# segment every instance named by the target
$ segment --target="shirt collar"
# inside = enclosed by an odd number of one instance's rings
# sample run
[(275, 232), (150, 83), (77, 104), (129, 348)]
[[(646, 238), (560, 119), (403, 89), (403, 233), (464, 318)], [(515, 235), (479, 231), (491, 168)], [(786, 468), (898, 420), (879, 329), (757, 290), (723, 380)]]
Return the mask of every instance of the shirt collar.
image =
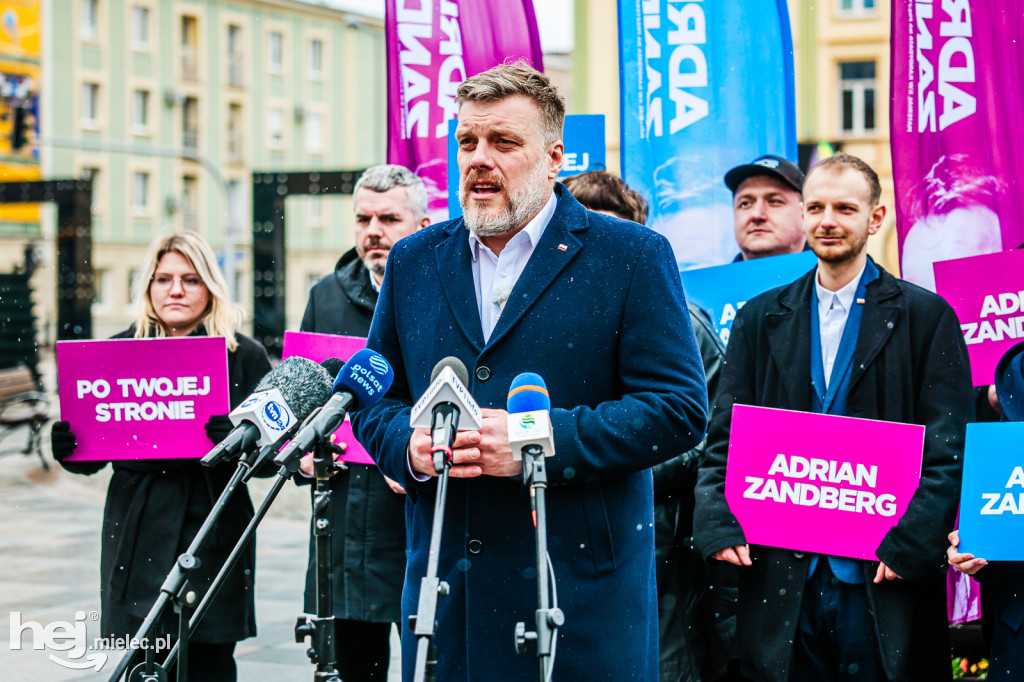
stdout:
[(373, 277), (371, 270), (367, 269), (367, 273), (370, 281), (370, 283), (375, 292), (380, 293), (381, 289), (380, 284), (379, 286)]
[[(532, 248), (536, 248), (547, 226), (554, 214), (557, 207), (557, 195), (552, 191), (550, 198), (544, 206), (532, 220), (510, 240), (509, 245), (518, 244), (527, 239)], [(473, 261), (478, 261), (480, 248), (486, 248), (474, 232), (469, 231), (469, 242)]]
[(832, 292), (821, 285), (819, 278), (820, 273), (816, 270), (815, 279), (815, 284), (820, 310), (828, 310), (832, 303), (833, 297), (837, 297), (844, 310), (848, 311), (851, 309), (858, 285), (865, 271), (866, 263), (855, 277), (838, 291)]

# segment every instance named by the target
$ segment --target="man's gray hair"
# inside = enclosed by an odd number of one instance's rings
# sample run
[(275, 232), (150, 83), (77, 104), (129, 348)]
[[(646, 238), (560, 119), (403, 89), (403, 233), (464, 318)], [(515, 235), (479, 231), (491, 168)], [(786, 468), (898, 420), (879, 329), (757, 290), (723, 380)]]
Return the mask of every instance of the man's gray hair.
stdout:
[(421, 179), (411, 171), (403, 166), (392, 164), (381, 164), (367, 169), (357, 181), (353, 190), (353, 195), (363, 188), (380, 193), (384, 193), (396, 187), (404, 187), (407, 195), (407, 206), (417, 222), (428, 214), (428, 199), (426, 189)]
[(542, 111), (542, 136), (546, 145), (562, 139), (565, 115), (565, 103), (557, 89), (545, 75), (531, 67), (527, 61), (522, 59), (514, 63), (499, 65), (465, 80), (457, 89), (456, 103), (460, 108), (466, 102), (476, 102), (491, 103), (500, 101), (512, 96), (521, 95), (528, 97)]

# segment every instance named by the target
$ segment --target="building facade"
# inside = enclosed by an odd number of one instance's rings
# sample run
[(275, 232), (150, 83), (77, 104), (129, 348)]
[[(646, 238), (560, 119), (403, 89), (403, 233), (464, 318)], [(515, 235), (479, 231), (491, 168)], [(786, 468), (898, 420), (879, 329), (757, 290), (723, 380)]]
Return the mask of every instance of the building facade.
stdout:
[[(210, 241), (226, 271), (234, 270), (235, 298), (252, 314), (251, 232), (252, 172), (359, 169), (383, 161), (385, 150), (385, 53), (382, 15), (361, 11), (357, 2), (350, 10), (291, 0), (43, 0), (43, 84), (40, 151), (44, 178), (90, 178), (93, 182), (92, 231), (95, 280), (94, 337), (102, 338), (124, 328), (131, 317), (130, 292), (148, 244), (159, 235), (188, 229), (200, 232)], [(290, 329), (298, 326), (309, 285), (332, 270), (338, 255), (352, 246), (350, 198), (333, 196), (287, 200), (287, 315)], [(53, 336), (53, 268), (42, 267), (36, 299), (46, 342)], [(11, 247), (34, 239), (52, 245), (53, 217), (43, 208), (42, 228), (6, 238)]]

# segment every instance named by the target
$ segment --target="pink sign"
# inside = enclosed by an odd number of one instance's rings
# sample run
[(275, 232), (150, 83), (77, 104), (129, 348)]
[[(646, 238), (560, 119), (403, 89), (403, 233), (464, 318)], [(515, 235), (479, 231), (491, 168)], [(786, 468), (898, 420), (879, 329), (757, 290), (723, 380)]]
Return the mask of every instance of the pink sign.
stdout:
[(213, 446), (205, 432), (205, 425), (211, 415), (226, 414), (230, 409), (226, 342), (223, 337), (188, 337), (182, 338), (124, 339), (89, 341), (57, 341), (56, 351), (61, 418), (69, 422), (79, 444), (69, 461), (140, 459), (181, 459), (203, 457)]
[(877, 559), (875, 552), (884, 535), (903, 515), (920, 482), (924, 436), (923, 426), (740, 405), (735, 405), (733, 411), (725, 489), (726, 498), (749, 543), (861, 559)]
[[(319, 363), (329, 358), (336, 358), (346, 361), (356, 352), (366, 347), (366, 339), (361, 337), (316, 333), (285, 331), (282, 359), (294, 356), (302, 357)], [(346, 444), (346, 452), (338, 458), (344, 461), (362, 464), (375, 465), (375, 463), (355, 437), (347, 414), (345, 420), (333, 435), (336, 442)]]
[(1024, 339), (1024, 249), (938, 262), (934, 266), (937, 292), (947, 300), (957, 313), (968, 349), (974, 386), (993, 385), (998, 361), (1009, 348)]
[[(1019, 198), (1024, 190), (1019, 162), (1024, 151), (1024, 126), (1019, 125), (1024, 115), (1024, 28), (1020, 3), (997, 0), (943, 1), (893, 0), (891, 14), (891, 85), (890, 128), (901, 277), (934, 291), (933, 262), (1012, 249), (1024, 243), (1024, 221), (1020, 220)], [(843, 73), (854, 78), (875, 77), (873, 62), (870, 74), (857, 73), (861, 64), (841, 64)]]

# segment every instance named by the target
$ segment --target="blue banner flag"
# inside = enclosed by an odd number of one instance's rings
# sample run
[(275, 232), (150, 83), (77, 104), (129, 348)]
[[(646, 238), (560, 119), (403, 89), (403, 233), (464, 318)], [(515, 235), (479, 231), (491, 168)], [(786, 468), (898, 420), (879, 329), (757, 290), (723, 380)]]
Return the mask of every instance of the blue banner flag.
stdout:
[(749, 300), (757, 295), (773, 288), (791, 283), (815, 267), (817, 260), (812, 251), (796, 253), (737, 262), (732, 264), (687, 270), (680, 273), (688, 300), (708, 313), (721, 340), (727, 344), (733, 321), (739, 309)]
[(669, 238), (681, 269), (728, 263), (738, 250), (733, 236), (732, 199), (722, 179), (727, 170), (769, 153), (797, 161), (797, 151), (792, 39), (785, 0), (731, 0), (727, 2), (686, 2), (678, 0), (619, 0), (621, 123), (621, 154), (624, 180), (647, 198), (651, 210), (648, 225)]
[[(579, 114), (566, 116), (563, 135), (564, 150), (563, 167), (558, 177), (562, 178), (589, 171), (606, 170), (605, 115)], [(449, 120), (448, 135), (448, 205), (450, 218), (456, 218), (462, 215), (461, 208), (458, 199), (459, 173), (457, 163), (457, 145), (454, 134), (457, 126), (457, 119)]]
[(1024, 544), (1018, 541), (1024, 534), (1024, 457), (1021, 453), (1021, 445), (1024, 441), (1024, 422), (1007, 422), (1003, 423), (972, 423), (967, 425), (962, 484), (960, 515), (960, 552), (973, 554), (978, 559), (1024, 561)]

